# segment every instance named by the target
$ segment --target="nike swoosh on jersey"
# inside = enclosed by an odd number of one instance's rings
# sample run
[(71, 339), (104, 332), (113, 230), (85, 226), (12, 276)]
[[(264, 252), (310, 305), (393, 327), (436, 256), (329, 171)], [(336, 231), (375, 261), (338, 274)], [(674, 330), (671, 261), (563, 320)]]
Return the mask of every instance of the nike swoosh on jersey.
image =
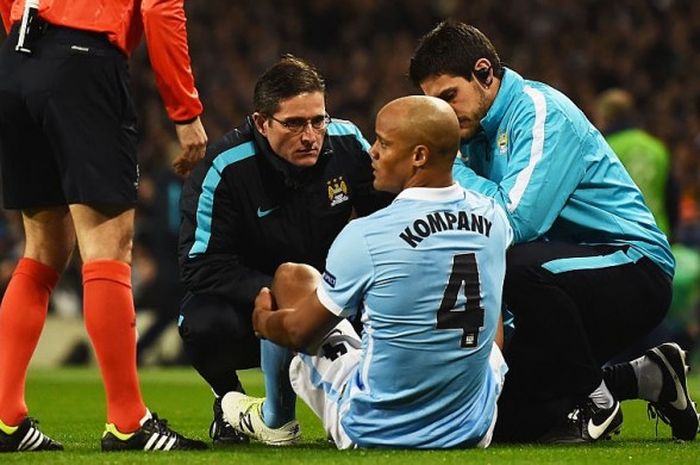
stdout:
[(672, 378), (674, 382), (674, 386), (676, 390), (676, 399), (669, 403), (675, 408), (682, 411), (687, 408), (687, 402), (685, 394), (682, 387), (680, 385), (680, 381), (675, 371), (662, 352), (655, 348), (653, 350), (656, 354), (662, 361), (671, 374)]
[(270, 209), (264, 210), (263, 210), (259, 207), (257, 210), (257, 214), (258, 218), (262, 218), (268, 215), (279, 208), (279, 206), (277, 206)]
[(589, 436), (595, 439), (599, 438), (605, 431), (611, 423), (615, 417), (620, 407), (620, 403), (618, 402), (614, 411), (601, 425), (596, 425), (593, 421), (593, 419), (589, 419), (587, 426)]

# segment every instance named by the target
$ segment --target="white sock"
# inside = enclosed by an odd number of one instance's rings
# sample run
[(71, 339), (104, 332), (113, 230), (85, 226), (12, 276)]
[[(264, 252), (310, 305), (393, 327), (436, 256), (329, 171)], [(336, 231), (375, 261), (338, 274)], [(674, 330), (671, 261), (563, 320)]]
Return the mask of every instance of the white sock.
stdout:
[(643, 356), (629, 362), (633, 369), (637, 380), (638, 388), (638, 395), (640, 399), (654, 402), (658, 401), (663, 384), (663, 378), (661, 370), (658, 365), (645, 356)]
[(593, 402), (598, 407), (607, 409), (612, 407), (615, 403), (615, 400), (612, 394), (603, 380), (599, 386), (599, 387), (589, 394), (589, 397)]

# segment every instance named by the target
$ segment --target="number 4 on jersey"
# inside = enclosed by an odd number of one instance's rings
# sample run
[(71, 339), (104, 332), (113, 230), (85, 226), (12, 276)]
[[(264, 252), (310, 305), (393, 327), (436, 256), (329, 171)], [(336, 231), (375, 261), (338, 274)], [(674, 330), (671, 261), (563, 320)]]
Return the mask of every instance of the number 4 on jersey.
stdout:
[[(453, 256), (453, 266), (445, 292), (439, 309), (437, 313), (437, 329), (462, 329), (461, 348), (473, 348), (478, 346), (479, 329), (483, 327), (484, 319), (484, 310), (481, 305), (481, 295), (479, 273), (475, 253), (457, 255)], [(464, 309), (455, 309), (459, 291), (463, 286), (466, 303)]]

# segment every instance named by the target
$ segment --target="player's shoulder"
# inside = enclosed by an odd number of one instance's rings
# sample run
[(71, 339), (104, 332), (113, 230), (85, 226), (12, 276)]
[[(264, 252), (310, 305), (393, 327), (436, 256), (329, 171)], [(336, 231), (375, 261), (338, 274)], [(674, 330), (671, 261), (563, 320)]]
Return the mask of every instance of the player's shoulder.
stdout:
[(344, 231), (347, 231), (347, 234), (359, 235), (363, 235), (370, 229), (374, 228), (385, 215), (384, 208), (374, 212), (372, 214), (362, 217), (353, 219), (345, 226)]
[(343, 230), (343, 234), (351, 235), (355, 237), (366, 237), (375, 233), (385, 231), (389, 225), (397, 220), (397, 211), (395, 208), (395, 203), (392, 203), (387, 206), (376, 211), (366, 216), (353, 219), (347, 224)]

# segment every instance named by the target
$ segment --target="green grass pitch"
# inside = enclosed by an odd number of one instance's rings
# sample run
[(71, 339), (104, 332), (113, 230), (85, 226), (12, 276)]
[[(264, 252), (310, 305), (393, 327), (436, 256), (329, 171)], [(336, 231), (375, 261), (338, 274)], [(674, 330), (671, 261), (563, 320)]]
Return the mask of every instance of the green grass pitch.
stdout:
[[(174, 464), (264, 464), (285, 465), (308, 464), (338, 465), (419, 463), (423, 465), (444, 464), (505, 464), (612, 464), (616, 465), (665, 464), (671, 463), (681, 465), (700, 463), (700, 440), (690, 443), (673, 442), (670, 438), (670, 428), (659, 423), (657, 438), (654, 423), (646, 418), (646, 404), (638, 401), (626, 402), (624, 406), (625, 420), (621, 434), (612, 440), (588, 446), (509, 446), (493, 445), (487, 450), (431, 451), (404, 451), (370, 450), (338, 451), (326, 442), (320, 423), (305, 406), (300, 405), (298, 411), (304, 437), (302, 444), (289, 448), (273, 448), (257, 444), (204, 451), (165, 453), (153, 452), (99, 453), (99, 438), (104, 425), (104, 399), (97, 368), (85, 369), (30, 370), (27, 385), (27, 398), (31, 414), (40, 419), (42, 429), (63, 443), (67, 450), (61, 452), (0, 454), (0, 463), (55, 464), (130, 464), (151, 463)], [(150, 409), (169, 419), (171, 425), (180, 432), (206, 440), (211, 414), (212, 394), (192, 369), (142, 370), (141, 375), (144, 396)], [(263, 393), (261, 372), (253, 370), (241, 373), (243, 382), (253, 396)], [(700, 398), (700, 377), (692, 377), (691, 389), (696, 399)]]

